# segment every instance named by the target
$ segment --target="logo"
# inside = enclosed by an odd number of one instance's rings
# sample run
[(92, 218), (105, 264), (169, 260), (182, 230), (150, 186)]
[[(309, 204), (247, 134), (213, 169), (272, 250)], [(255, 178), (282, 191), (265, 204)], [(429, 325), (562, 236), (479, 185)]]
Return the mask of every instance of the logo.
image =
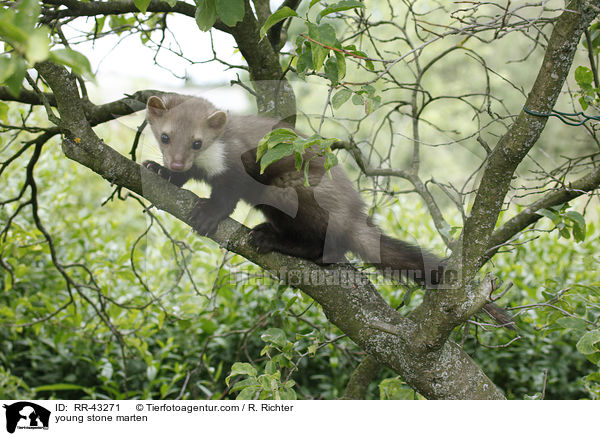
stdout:
[(43, 407), (31, 402), (22, 401), (7, 405), (2, 405), (6, 410), (6, 428), (9, 433), (14, 433), (16, 429), (48, 429), (51, 412)]

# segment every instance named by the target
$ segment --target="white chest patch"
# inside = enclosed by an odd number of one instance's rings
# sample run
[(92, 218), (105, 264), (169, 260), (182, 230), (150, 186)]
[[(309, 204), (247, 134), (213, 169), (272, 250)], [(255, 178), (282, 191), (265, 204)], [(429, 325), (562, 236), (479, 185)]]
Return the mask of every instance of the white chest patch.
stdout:
[(208, 178), (212, 178), (224, 172), (227, 168), (225, 156), (225, 145), (221, 140), (217, 140), (207, 149), (199, 153), (194, 160), (195, 165), (199, 168), (206, 174)]

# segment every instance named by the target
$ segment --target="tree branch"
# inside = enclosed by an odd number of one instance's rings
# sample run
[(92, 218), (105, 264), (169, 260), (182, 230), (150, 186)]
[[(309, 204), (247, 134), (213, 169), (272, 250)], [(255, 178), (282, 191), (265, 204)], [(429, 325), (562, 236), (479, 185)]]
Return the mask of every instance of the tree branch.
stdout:
[(340, 399), (349, 400), (356, 400), (365, 399), (366, 392), (369, 385), (380, 372), (382, 366), (376, 359), (371, 356), (366, 356), (353, 372), (344, 392), (344, 393)]
[[(104, 15), (120, 15), (130, 13), (141, 13), (135, 4), (133, 0), (119, 0), (104, 2), (86, 2), (74, 0), (42, 0), (45, 5), (65, 6), (67, 8), (54, 11), (44, 10), (44, 18), (40, 21), (43, 23), (49, 23), (50, 21), (67, 17), (78, 17)], [(155, 0), (152, 0), (147, 7), (147, 12), (160, 13), (176, 13), (190, 17), (195, 18), (196, 6), (179, 0), (172, 8), (167, 2)], [(229, 34), (231, 29), (219, 20), (217, 20), (213, 27)]]
[[(40, 97), (36, 92), (26, 89), (22, 89), (17, 96), (13, 95), (6, 86), (0, 86), (0, 100), (7, 101), (11, 101), (35, 105), (43, 105), (42, 101)], [(52, 93), (45, 93), (46, 98), (51, 106), (56, 106), (56, 102)]]
[(491, 258), (498, 250), (503, 245), (518, 233), (537, 221), (543, 217), (537, 211), (567, 202), (582, 195), (586, 194), (600, 187), (600, 167), (562, 188), (552, 192), (531, 204), (524, 210), (506, 222), (494, 231), (490, 238), (489, 242), (490, 246), (482, 260), (482, 264)]

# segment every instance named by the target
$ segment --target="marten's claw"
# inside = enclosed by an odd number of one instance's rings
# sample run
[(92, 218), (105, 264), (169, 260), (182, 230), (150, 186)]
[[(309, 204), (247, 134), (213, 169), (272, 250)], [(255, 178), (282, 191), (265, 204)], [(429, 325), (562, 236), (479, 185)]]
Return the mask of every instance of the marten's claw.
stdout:
[(210, 203), (208, 199), (200, 199), (195, 203), (190, 216), (191, 224), (194, 230), (201, 236), (209, 236), (214, 234), (223, 218), (210, 207)]
[(250, 233), (250, 243), (255, 247), (258, 252), (263, 254), (268, 253), (273, 251), (276, 245), (275, 234), (274, 236), (273, 231), (268, 228), (263, 224), (261, 224), (252, 229)]
[(149, 170), (157, 174), (163, 178), (168, 179), (166, 178), (170, 178), (171, 172), (159, 164), (153, 161), (147, 160), (142, 163), (143, 166)]

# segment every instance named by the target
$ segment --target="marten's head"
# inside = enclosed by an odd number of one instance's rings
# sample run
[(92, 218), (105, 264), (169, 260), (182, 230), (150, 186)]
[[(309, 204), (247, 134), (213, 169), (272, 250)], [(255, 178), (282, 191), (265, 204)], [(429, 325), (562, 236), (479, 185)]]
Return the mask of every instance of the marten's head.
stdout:
[(182, 172), (190, 170), (194, 164), (205, 172), (209, 177), (225, 171), (225, 160), (223, 143), (218, 140), (224, 129), (227, 119), (225, 112), (217, 110), (210, 102), (201, 98), (174, 94), (167, 94), (161, 97), (155, 96), (150, 97), (147, 102), (147, 119), (162, 152), (164, 166), (173, 172)]

